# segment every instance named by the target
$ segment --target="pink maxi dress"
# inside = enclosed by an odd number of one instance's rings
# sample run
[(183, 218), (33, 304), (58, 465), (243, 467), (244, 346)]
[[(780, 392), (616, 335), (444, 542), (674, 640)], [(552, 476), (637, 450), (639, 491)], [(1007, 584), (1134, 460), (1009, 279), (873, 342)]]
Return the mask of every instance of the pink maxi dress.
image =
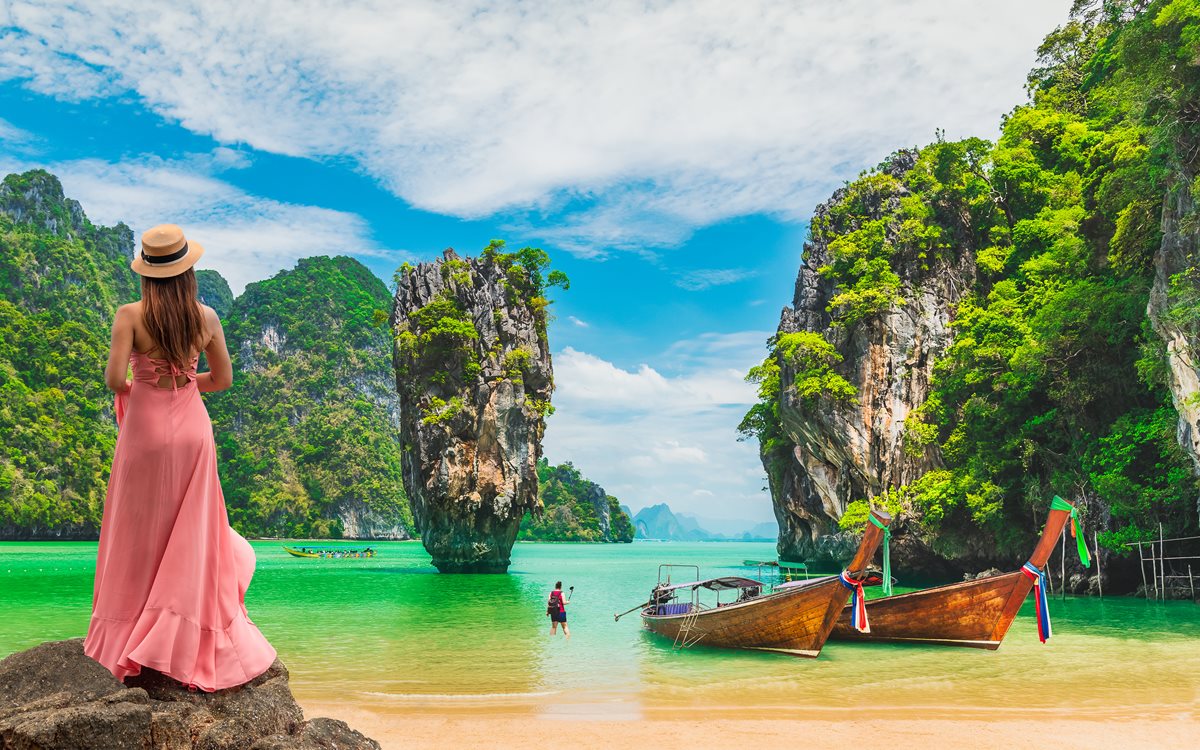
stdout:
[[(118, 438), (104, 507), (95, 578), (92, 616), (84, 646), (85, 652), (122, 680), (148, 667), (202, 690), (213, 691), (240, 685), (263, 673), (274, 661), (276, 652), (249, 618), (243, 600), (256, 566), (253, 548), (229, 524), (218, 473), (212, 424), (195, 382), (197, 357), (185, 371), (168, 362), (134, 352), (131, 357), (134, 383), (130, 391), (117, 397)], [(158, 380), (166, 375), (173, 383), (186, 376), (186, 385), (158, 386)]]

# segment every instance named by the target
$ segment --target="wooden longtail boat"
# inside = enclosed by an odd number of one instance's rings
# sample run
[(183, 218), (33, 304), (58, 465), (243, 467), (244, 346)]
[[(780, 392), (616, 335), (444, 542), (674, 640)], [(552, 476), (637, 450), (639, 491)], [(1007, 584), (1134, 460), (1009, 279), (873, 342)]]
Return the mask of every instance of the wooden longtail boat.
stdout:
[(283, 545), (283, 549), (291, 555), (294, 556), (304, 558), (316, 558), (320, 556), (314, 552), (310, 552), (305, 550), (300, 550)]
[(361, 550), (355, 549), (294, 548), (285, 545), (281, 545), (286, 552), (295, 557), (308, 558), (367, 558), (375, 556), (375, 551), (369, 547)]
[[(671, 639), (680, 647), (695, 645), (775, 651), (797, 656), (817, 657), (846, 601), (855, 589), (862, 590), (856, 585), (883, 538), (883, 530), (891, 519), (885, 511), (873, 511), (880, 525), (868, 525), (853, 559), (841, 576), (829, 576), (785, 583), (764, 594), (765, 584), (749, 578), (731, 577), (693, 581), (677, 584), (661, 583), (655, 587), (650, 600), (640, 610), (646, 629)], [(699, 601), (700, 589), (718, 592), (718, 606), (709, 608)], [(719, 591), (738, 590), (737, 602), (719, 604)]]
[[(861, 632), (850, 625), (851, 612), (847, 606), (841, 614), (830, 636), (836, 640), (883, 642), (910, 642), (960, 646), (994, 650), (998, 648), (1018, 611), (1034, 584), (1033, 578), (1018, 570), (1013, 572), (866, 601), (870, 632)], [(1041, 537), (1028, 563), (1038, 570), (1043, 569), (1072, 510), (1070, 504), (1060, 499), (1056, 502), (1067, 509), (1051, 509)]]

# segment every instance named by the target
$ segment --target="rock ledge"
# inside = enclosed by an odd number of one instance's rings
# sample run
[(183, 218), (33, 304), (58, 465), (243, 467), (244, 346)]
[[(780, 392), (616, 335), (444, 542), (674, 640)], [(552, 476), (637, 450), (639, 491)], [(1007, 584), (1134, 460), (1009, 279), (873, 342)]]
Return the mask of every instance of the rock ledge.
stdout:
[(0, 750), (59, 750), (85, 748), (93, 750), (235, 750), (379, 750), (380, 745), (337, 720), (322, 718), (306, 721), (288, 686), (289, 673), (279, 659), (263, 674), (245, 685), (214, 693), (195, 692), (150, 669), (124, 685), (82, 652), (82, 639), (48, 642), (0, 660)]

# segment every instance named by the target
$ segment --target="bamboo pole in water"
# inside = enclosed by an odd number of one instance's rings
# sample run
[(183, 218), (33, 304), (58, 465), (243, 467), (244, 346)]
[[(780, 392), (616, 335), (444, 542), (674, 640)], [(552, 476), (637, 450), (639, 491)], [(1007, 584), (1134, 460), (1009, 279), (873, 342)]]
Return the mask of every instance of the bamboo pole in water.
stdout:
[(1139, 555), (1139, 565), (1143, 581), (1143, 587), (1147, 599), (1149, 599), (1149, 595), (1150, 589), (1148, 584), (1144, 567), (1144, 555), (1142, 543), (1138, 543)]
[(1103, 598), (1102, 581), (1102, 572), (1100, 554), (1100, 549), (1098, 543), (1098, 531), (1094, 530), (1094, 544), (1097, 567), (1097, 581), (1099, 593), (1099, 597)]
[(1151, 552), (1150, 558), (1151, 566), (1151, 575), (1153, 583), (1154, 598), (1157, 600), (1160, 594), (1159, 589), (1159, 582), (1158, 563), (1153, 542), (1150, 542)]
[(1165, 566), (1165, 543), (1162, 523), (1160, 521), (1160, 534), (1159, 557), (1160, 562), (1159, 566), (1159, 570), (1162, 582), (1161, 591), (1161, 598), (1164, 602), (1167, 598)]

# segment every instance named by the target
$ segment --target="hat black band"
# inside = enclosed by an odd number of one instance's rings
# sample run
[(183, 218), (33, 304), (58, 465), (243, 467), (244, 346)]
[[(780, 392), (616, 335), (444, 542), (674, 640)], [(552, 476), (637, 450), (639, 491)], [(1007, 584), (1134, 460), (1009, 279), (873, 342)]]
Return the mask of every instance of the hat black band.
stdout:
[(186, 242), (181, 249), (171, 254), (159, 256), (148, 256), (143, 249), (142, 256), (143, 261), (151, 265), (158, 264), (166, 264), (171, 263), (183, 258), (188, 252), (189, 248)]

